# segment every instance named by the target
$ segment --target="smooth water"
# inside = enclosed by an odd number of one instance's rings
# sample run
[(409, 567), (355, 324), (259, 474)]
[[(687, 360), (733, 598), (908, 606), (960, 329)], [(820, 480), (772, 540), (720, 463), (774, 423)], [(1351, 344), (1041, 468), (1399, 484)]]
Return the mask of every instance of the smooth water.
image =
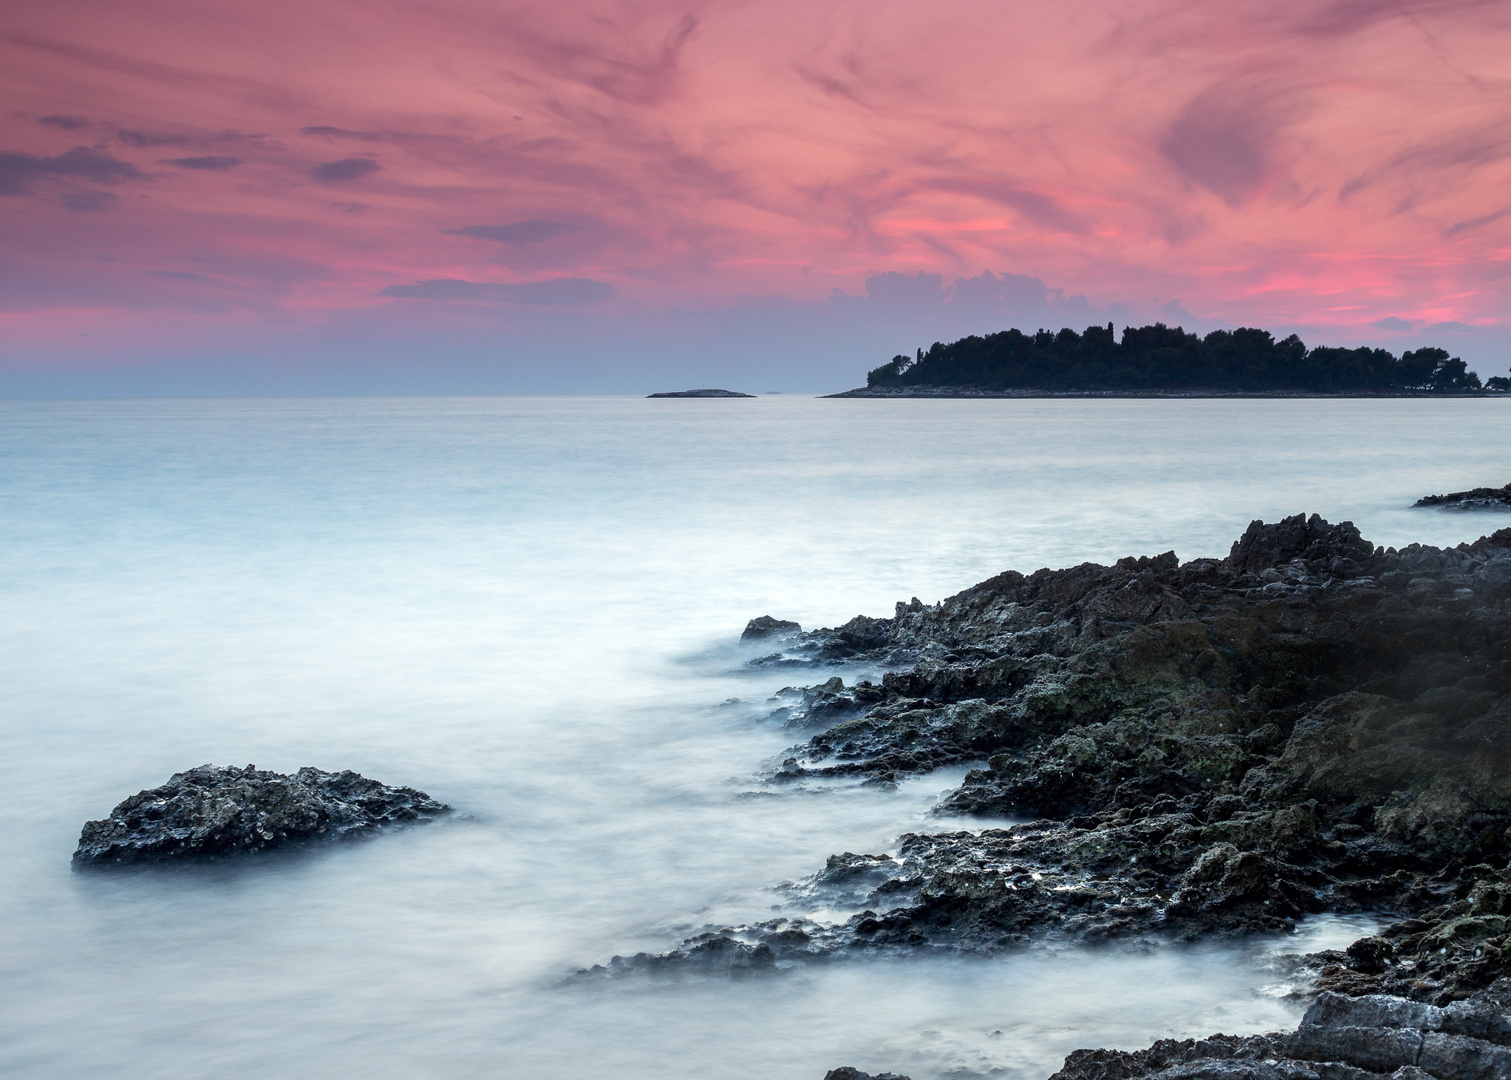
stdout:
[[(960, 772), (915, 778), (893, 794), (839, 784), (753, 797), (758, 771), (796, 738), (762, 721), (764, 700), (794, 675), (742, 672), (738, 633), (748, 617), (768, 613), (815, 625), (889, 611), (897, 599), (936, 600), (994, 573), (1173, 550), (1183, 558), (1222, 554), (1250, 520), (1306, 511), (1354, 521), (1377, 544), (1467, 541), (1511, 519), (1408, 509), (1419, 494), (1508, 481), (1506, 405), (1496, 400), (869, 401), (768, 398), (753, 400), (473, 399), (0, 403), (0, 1075), (19, 1077), (494, 1077), (818, 1077), (839, 1063), (933, 1078), (986, 1075), (1041, 1080), (1077, 1045), (1143, 1046), (1157, 1036), (1265, 1030), (1295, 1021), (1264, 954), (1346, 943), (1364, 923), (1321, 919), (1296, 938), (1224, 948), (838, 963), (761, 980), (575, 981), (570, 972), (619, 952), (666, 948), (705, 923), (765, 917), (783, 898), (769, 887), (817, 870), (830, 852), (888, 850), (904, 830), (959, 826), (925, 814)], [(81, 823), (178, 770), (205, 762), (344, 769), (422, 788), (463, 811), (448, 823), (315, 852), (175, 871), (74, 875), (68, 865)]]

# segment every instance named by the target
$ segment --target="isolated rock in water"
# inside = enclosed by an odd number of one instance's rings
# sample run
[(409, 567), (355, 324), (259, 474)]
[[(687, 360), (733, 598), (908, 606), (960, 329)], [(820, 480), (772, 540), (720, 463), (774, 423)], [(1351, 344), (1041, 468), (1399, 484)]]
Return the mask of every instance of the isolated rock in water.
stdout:
[(661, 392), (650, 394), (647, 398), (751, 398), (755, 395), (722, 389), (696, 389), (677, 392)]
[(1458, 510), (1499, 509), (1511, 509), (1511, 483), (1501, 488), (1490, 488), (1486, 487), (1440, 495), (1431, 495), (1418, 500), (1414, 506)]
[(741, 641), (763, 640), (771, 638), (791, 636), (801, 632), (801, 626), (797, 622), (777, 619), (771, 616), (762, 616), (749, 620), (741, 636)]
[(451, 812), (451, 808), (410, 787), (390, 787), (350, 771), (334, 773), (307, 767), (290, 776), (254, 767), (204, 765), (172, 776), (166, 784), (123, 800), (106, 819), (86, 822), (73, 858), (75, 866), (97, 866), (210, 857), (260, 851), (301, 842), (350, 836), (390, 825), (429, 821)]
[(844, 1066), (827, 1072), (824, 1080), (910, 1080), (909, 1077), (889, 1072), (878, 1074), (869, 1074), (848, 1066)]

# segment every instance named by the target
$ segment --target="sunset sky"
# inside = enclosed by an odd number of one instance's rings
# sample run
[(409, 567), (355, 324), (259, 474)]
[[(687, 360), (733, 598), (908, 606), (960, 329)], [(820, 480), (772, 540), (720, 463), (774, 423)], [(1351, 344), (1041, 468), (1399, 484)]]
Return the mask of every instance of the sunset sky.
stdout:
[(1443, 345), (1489, 375), (1511, 364), (1511, 3), (1458, 0), (1004, 2), (1000, 0), (488, 3), (471, 0), (72, 1), (8, 6), (0, 22), (0, 393), (627, 392), (726, 382), (751, 391), (846, 389), (891, 355), (968, 332), (1162, 320), (1200, 330), (1244, 324), (1300, 333), (1311, 344)]

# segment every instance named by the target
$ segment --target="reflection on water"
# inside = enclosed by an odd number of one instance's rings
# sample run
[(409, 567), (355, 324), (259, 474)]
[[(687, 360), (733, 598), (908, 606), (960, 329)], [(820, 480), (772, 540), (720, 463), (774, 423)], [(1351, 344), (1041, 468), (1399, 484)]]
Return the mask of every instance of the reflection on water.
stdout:
[[(0, 1070), (9, 1077), (274, 1076), (296, 1069), (334, 1077), (571, 1076), (608, 1069), (628, 1077), (815, 1077), (837, 1064), (942, 1076), (1043, 1077), (1078, 1045), (1141, 1045), (1158, 1036), (1286, 1027), (1297, 1013), (1264, 949), (1344, 945), (1363, 930), (1347, 920), (1317, 920), (1298, 940), (1141, 953), (1124, 950), (833, 964), (745, 982), (572, 981), (570, 972), (615, 953), (663, 949), (704, 924), (751, 921), (783, 903), (773, 886), (814, 872), (831, 852), (891, 850), (902, 831), (953, 826), (925, 814), (959, 771), (912, 779), (894, 793), (839, 783), (762, 795), (756, 772), (798, 738), (761, 719), (779, 687), (828, 674), (742, 671), (738, 629), (754, 614), (831, 624), (914, 595), (931, 601), (996, 572), (1173, 549), (1183, 558), (1223, 553), (1249, 519), (1306, 510), (1354, 520), (1377, 543), (1460, 542), (1501, 521), (1407, 510), (1417, 494), (1506, 481), (1502, 402), (829, 402), (784, 398), (731, 403), (586, 400), (0, 403), (0, 918)], [(172, 872), (72, 875), (67, 864), (80, 824), (128, 794), (201, 762), (345, 768), (424, 789), (464, 811), (459, 820), (312, 853)]]

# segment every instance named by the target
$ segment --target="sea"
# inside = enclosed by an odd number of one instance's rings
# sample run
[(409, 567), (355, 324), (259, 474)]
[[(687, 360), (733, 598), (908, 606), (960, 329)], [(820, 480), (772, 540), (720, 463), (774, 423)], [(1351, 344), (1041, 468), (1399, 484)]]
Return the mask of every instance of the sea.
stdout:
[[(704, 928), (790, 912), (788, 890), (836, 852), (893, 852), (902, 833), (983, 826), (930, 813), (963, 769), (916, 777), (889, 791), (838, 782), (773, 788), (762, 776), (801, 736), (769, 718), (776, 691), (835, 673), (751, 668), (739, 634), (749, 618), (767, 614), (817, 627), (946, 597), (991, 575), (1174, 550), (1181, 559), (1223, 555), (1251, 521), (1307, 512), (1353, 522), (1377, 545), (1458, 544), (1511, 523), (1511, 517), (1412, 509), (1420, 495), (1511, 481), (1511, 404), (1497, 400), (841, 400), (768, 395), (753, 399), (545, 398), (3, 401), (0, 410), (0, 1074), (9, 1078), (646, 1078), (818, 1080), (840, 1064), (928, 1079), (1044, 1080), (1075, 1047), (1141, 1048), (1157, 1038), (1289, 1028), (1301, 1012), (1284, 955), (1343, 945), (1378, 925), (1383, 913), (1313, 919), (1278, 937), (1187, 947), (1029, 950), (990, 957), (925, 955), (798, 966), (769, 977), (595, 978), (577, 974), (618, 954), (665, 950)], [(69, 866), (81, 825), (128, 796), (200, 763), (344, 769), (423, 790), (457, 808), (449, 820), (364, 841), (191, 867), (80, 874)]]

